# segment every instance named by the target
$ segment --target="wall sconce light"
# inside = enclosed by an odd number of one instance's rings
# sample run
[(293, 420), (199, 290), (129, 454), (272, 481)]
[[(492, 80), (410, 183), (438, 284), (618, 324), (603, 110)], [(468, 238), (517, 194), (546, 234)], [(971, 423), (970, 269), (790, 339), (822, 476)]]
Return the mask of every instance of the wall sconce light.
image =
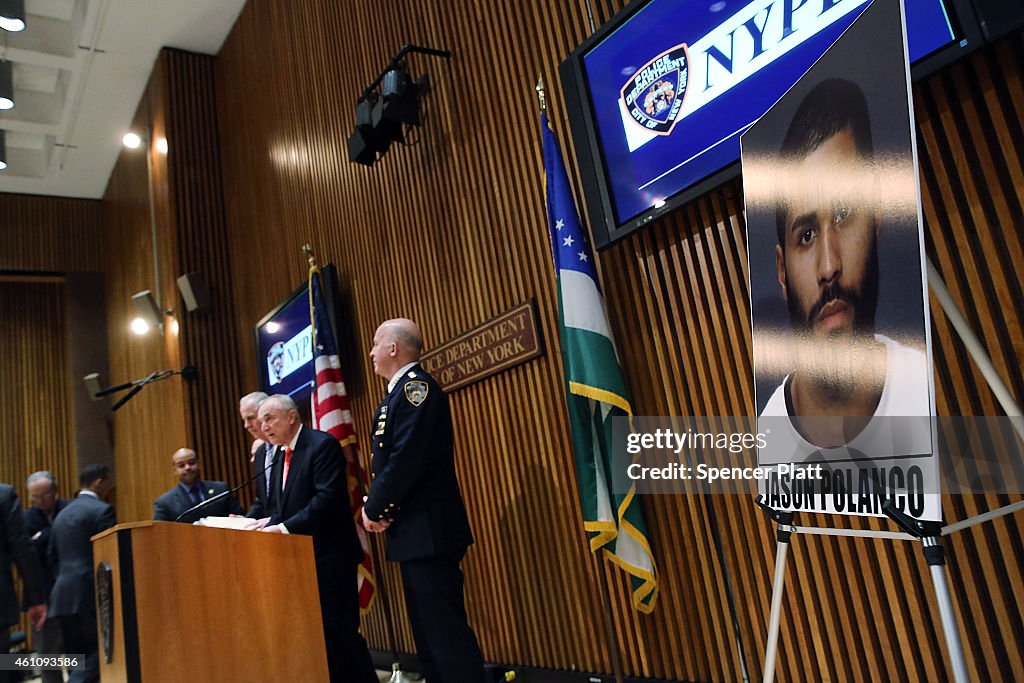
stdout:
[(12, 32), (19, 32), (24, 30), (26, 26), (25, 21), (25, 5), (24, 0), (0, 0), (0, 29)]
[(5, 60), (0, 60), (0, 110), (8, 110), (14, 108), (13, 62)]
[(169, 317), (173, 316), (173, 309), (161, 309), (157, 304), (150, 290), (143, 290), (133, 295), (132, 300), (138, 313), (138, 317), (132, 321), (132, 330), (137, 334), (144, 334), (152, 327), (158, 327), (163, 335), (163, 320), (165, 316)]
[(140, 136), (133, 132), (129, 132), (123, 135), (122, 142), (124, 146), (130, 149), (137, 149), (141, 144), (142, 140)]
[(126, 148), (137, 150), (145, 144), (146, 180), (149, 208), (150, 236), (152, 255), (154, 291), (156, 296), (147, 289), (133, 295), (132, 299), (139, 314), (138, 318), (134, 319), (131, 324), (132, 331), (139, 335), (145, 335), (151, 326), (157, 326), (162, 336), (164, 332), (164, 316), (174, 316), (171, 309), (163, 310), (156, 302), (162, 301), (159, 253), (158, 246), (156, 214), (153, 181), (154, 177), (151, 144), (153, 137), (152, 127), (147, 127), (144, 135), (129, 131), (123, 135), (122, 142)]

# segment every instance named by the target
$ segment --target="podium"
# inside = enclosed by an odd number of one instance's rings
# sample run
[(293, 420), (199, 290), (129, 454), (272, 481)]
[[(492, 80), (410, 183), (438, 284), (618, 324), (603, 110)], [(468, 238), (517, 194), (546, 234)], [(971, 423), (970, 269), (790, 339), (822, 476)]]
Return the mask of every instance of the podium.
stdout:
[(329, 680), (311, 537), (273, 534), (151, 521), (118, 525), (92, 538), (96, 581), (100, 671), (103, 682), (145, 683), (291, 681), (324, 681)]

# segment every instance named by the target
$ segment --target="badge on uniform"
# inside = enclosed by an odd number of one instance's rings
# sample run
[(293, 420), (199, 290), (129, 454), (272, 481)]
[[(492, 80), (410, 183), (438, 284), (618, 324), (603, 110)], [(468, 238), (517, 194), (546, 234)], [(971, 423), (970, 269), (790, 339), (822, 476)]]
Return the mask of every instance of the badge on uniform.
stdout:
[(416, 407), (420, 406), (426, 398), (428, 393), (428, 386), (426, 382), (422, 381), (409, 381), (404, 386), (405, 396), (410, 403)]

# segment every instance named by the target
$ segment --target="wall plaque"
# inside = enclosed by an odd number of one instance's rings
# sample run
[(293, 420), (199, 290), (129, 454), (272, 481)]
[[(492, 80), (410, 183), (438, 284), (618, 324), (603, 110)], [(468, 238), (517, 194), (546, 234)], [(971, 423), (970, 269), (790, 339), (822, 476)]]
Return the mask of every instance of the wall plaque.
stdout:
[(540, 336), (535, 299), (532, 298), (485, 322), (423, 355), (420, 361), (423, 368), (435, 378), (448, 393), (537, 357), (543, 353), (542, 341)]

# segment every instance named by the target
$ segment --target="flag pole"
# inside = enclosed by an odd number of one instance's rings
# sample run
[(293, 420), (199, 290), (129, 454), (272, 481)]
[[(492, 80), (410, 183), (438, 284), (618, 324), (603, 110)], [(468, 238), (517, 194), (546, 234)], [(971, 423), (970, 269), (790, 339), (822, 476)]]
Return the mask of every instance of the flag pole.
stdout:
[[(390, 604), (383, 576), (383, 566), (380, 561), (376, 543), (372, 538), (368, 538), (368, 549), (378, 579), (374, 585), (375, 594), (380, 599), (384, 617), (385, 630), (392, 661), (392, 675), (388, 683), (414, 683), (412, 679), (401, 670), (398, 653), (396, 632), (394, 626)], [(311, 273), (319, 270), (311, 245), (307, 243), (302, 246)], [(356, 476), (360, 498), (365, 501), (367, 492), (361, 479)], [(343, 449), (351, 449), (351, 445), (343, 446)], [(355, 453), (351, 453), (353, 458), (357, 457)]]
[[(612, 670), (616, 683), (623, 683), (623, 674), (618, 642), (615, 636), (613, 612), (609, 596), (610, 586), (605, 570), (604, 553), (600, 552), (597, 559), (596, 571), (600, 585), (601, 600), (605, 619), (605, 631), (606, 643), (611, 659)], [(535, 88), (538, 97), (540, 114), (544, 115), (547, 111), (545, 88), (542, 74), (538, 79)]]

